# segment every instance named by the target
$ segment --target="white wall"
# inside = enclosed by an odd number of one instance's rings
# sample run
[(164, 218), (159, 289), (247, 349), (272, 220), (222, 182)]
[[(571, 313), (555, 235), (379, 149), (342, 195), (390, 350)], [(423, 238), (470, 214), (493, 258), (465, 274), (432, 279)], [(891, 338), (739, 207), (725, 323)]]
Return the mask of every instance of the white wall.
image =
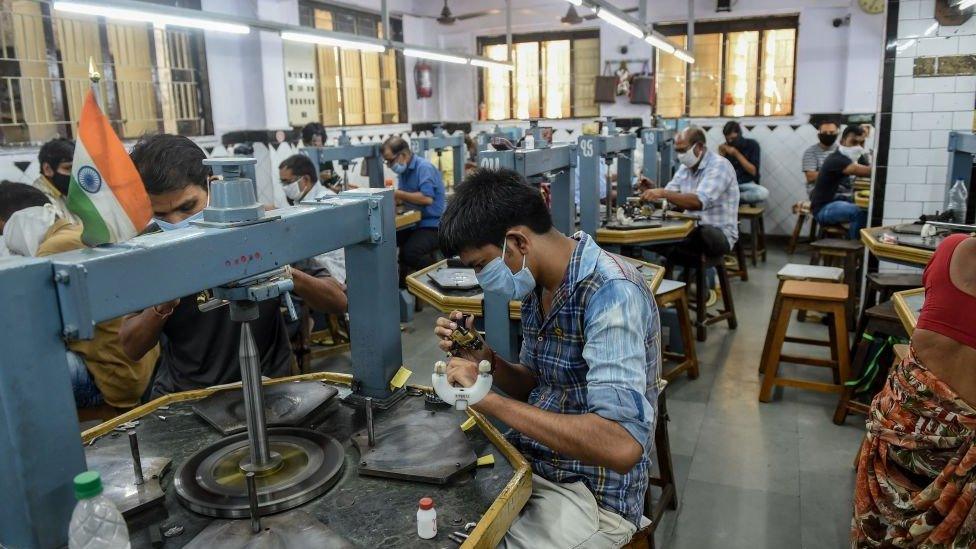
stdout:
[(948, 159), (947, 144), (949, 131), (973, 131), (976, 99), (976, 76), (944, 77), (913, 77), (914, 58), (921, 57), (976, 53), (976, 16), (961, 26), (943, 28), (933, 19), (933, 0), (905, 0), (900, 3), (895, 65), (894, 94), (892, 105), (890, 142), (885, 192), (883, 225), (914, 221), (923, 213), (930, 214), (943, 209)]

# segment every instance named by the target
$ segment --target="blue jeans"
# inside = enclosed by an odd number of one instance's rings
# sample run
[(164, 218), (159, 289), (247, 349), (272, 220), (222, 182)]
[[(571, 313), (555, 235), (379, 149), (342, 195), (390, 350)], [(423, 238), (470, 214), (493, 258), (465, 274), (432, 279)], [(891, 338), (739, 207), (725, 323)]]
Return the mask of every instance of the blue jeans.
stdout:
[(88, 371), (84, 361), (79, 355), (71, 351), (67, 351), (67, 358), (69, 374), (71, 381), (73, 393), (76, 403), (76, 408), (84, 408), (96, 406), (104, 403), (104, 398), (95, 384), (93, 379)]
[(815, 218), (820, 225), (835, 225), (845, 222), (849, 222), (849, 239), (858, 241), (860, 229), (866, 226), (867, 220), (867, 212), (852, 202), (842, 201), (834, 201), (825, 205), (815, 214)]
[(756, 203), (765, 201), (769, 196), (769, 190), (759, 184), (752, 182), (745, 183), (740, 183), (738, 186), (740, 194), (740, 204), (747, 203)]

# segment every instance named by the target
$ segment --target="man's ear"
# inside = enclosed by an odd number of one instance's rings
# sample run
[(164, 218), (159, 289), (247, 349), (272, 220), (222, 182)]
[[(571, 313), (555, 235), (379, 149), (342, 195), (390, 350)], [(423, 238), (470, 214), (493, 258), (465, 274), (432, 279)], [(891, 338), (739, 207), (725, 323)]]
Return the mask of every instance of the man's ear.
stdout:
[(47, 162), (41, 163), (41, 172), (45, 177), (50, 178), (54, 176), (55, 170)]
[(520, 254), (524, 255), (528, 254), (530, 242), (525, 230), (521, 228), (511, 229), (506, 236), (509, 240), (520, 253)]

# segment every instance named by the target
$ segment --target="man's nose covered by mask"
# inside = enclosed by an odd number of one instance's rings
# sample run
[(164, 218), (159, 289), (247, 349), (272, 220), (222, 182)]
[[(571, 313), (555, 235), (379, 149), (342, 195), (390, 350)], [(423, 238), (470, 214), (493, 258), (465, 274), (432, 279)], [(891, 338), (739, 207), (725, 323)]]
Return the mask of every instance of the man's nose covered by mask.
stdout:
[(190, 222), (203, 219), (203, 210), (188, 217), (185, 219), (176, 223), (171, 223), (155, 217), (153, 220), (162, 231), (170, 231), (185, 228), (190, 226)]
[(536, 282), (531, 272), (526, 266), (526, 256), (523, 255), (523, 264), (518, 273), (513, 273), (505, 263), (504, 258), (507, 245), (507, 237), (502, 248), (502, 255), (493, 259), (476, 274), (483, 291), (497, 293), (516, 301), (524, 299), (536, 287)]
[(697, 163), (699, 159), (699, 155), (696, 154), (694, 144), (685, 151), (677, 154), (678, 160), (684, 165), (689, 168), (693, 167)]
[(68, 193), (69, 185), (71, 177), (70, 174), (63, 174), (59, 172), (55, 172), (51, 179), (53, 185), (61, 194), (66, 196)]
[(294, 202), (301, 198), (302, 192), (300, 185), (300, 178), (299, 178), (288, 184), (283, 186), (283, 190), (286, 197), (290, 200)]
[(819, 133), (818, 136), (820, 143), (827, 147), (832, 146), (836, 141), (838, 137), (836, 133)]

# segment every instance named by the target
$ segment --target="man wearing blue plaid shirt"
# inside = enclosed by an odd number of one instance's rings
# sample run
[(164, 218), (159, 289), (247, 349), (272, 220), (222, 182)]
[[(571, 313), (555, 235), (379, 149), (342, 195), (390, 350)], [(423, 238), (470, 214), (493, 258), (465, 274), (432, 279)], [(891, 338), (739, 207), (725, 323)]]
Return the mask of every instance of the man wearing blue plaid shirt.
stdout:
[[(476, 362), (490, 360), (495, 383), (507, 396), (492, 392), (473, 407), (510, 425), (509, 441), (532, 463), (533, 495), (499, 546), (509, 548), (620, 547), (628, 542), (641, 521), (653, 441), (660, 366), (658, 310), (644, 279), (633, 266), (603, 250), (584, 232), (567, 237), (556, 230), (541, 195), (512, 171), (476, 170), (459, 186), (441, 221), (439, 240), (447, 255), (459, 254), (462, 262), (475, 270), (482, 288), (522, 302), (522, 346), (518, 363), (507, 362), (488, 347), (453, 358), (448, 366), (449, 381), (467, 387), (477, 378)], [(442, 350), (451, 350), (450, 336), (461, 314), (439, 319), (435, 328)]]

